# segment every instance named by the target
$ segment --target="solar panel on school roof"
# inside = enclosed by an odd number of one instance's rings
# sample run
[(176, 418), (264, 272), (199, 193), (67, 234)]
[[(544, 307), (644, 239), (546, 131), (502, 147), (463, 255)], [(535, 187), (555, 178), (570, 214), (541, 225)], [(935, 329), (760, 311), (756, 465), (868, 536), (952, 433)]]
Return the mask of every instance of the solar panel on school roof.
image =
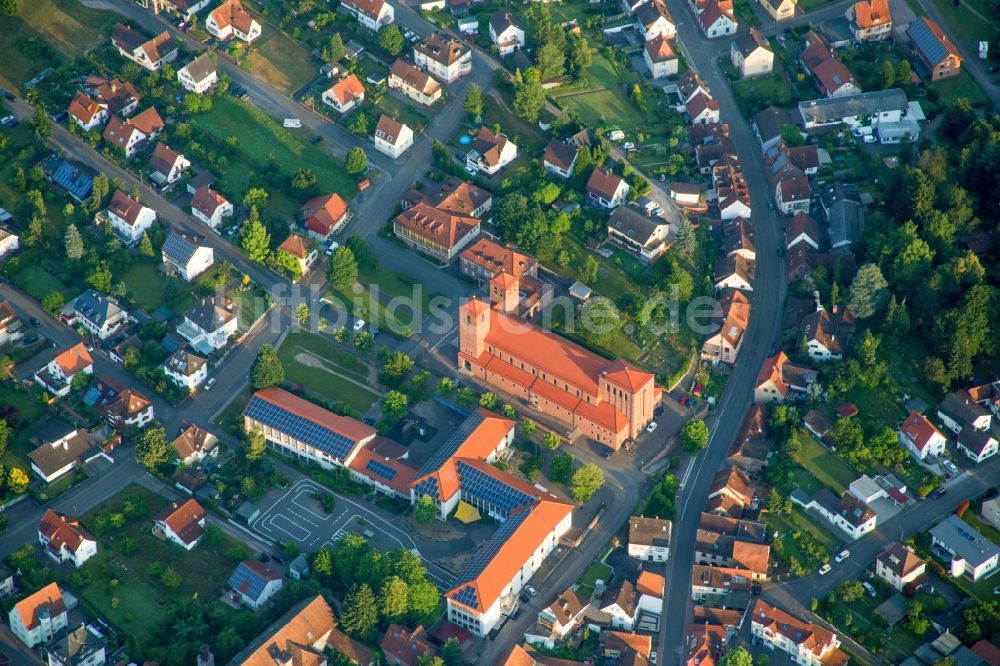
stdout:
[[(492, 537), (483, 544), (475, 553), (458, 578), (460, 580), (469, 582), (475, 580), (486, 568), (494, 558), (502, 547), (530, 514), (529, 510), (524, 510), (506, 519)], [(456, 600), (472, 608), (478, 609), (474, 588), (467, 586), (454, 595)]]
[(355, 446), (354, 441), (328, 428), (296, 414), (257, 396), (253, 396), (245, 411), (246, 416), (302, 442), (334, 458), (344, 460)]
[(484, 420), (484, 416), (477, 411), (468, 416), (462, 424), (420, 469), (420, 475), (430, 474), (438, 470), (448, 459), (452, 457), (461, 445), (468, 437)]
[(486, 473), (459, 460), (456, 465), (460, 479), (463, 498), (467, 501), (473, 499), (501, 510), (506, 513), (519, 506), (533, 502), (535, 498), (504, 482), (499, 478)]
[(369, 460), (366, 465), (366, 469), (371, 472), (388, 480), (392, 480), (396, 474), (396, 470), (381, 462), (376, 460)]
[(416, 497), (421, 497), (426, 494), (436, 500), (440, 500), (440, 493), (437, 480), (435, 477), (428, 477), (419, 482), (414, 488)]

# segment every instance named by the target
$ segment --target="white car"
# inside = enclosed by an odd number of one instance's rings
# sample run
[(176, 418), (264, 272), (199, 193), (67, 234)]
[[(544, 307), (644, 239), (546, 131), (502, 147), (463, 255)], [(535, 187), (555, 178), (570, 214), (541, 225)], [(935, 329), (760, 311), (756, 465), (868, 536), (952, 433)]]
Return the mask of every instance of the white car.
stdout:
[(839, 563), (849, 558), (851, 553), (848, 549), (843, 550), (835, 556), (835, 562)]
[(358, 333), (362, 331), (366, 325), (366, 321), (362, 319), (358, 319), (353, 326), (353, 332)]
[(538, 594), (537, 590), (533, 587), (529, 585), (525, 587), (525, 589), (528, 594), (533, 597), (537, 595)]
[(657, 423), (655, 421), (649, 423), (646, 429), (647, 433), (651, 433), (655, 431), (657, 427)]
[(626, 150), (632, 150), (636, 148), (635, 143), (630, 141), (623, 144), (623, 148)]
[(830, 564), (826, 563), (820, 567), (818, 571), (819, 575), (825, 575), (830, 572), (832, 568)]
[(655, 652), (651, 652), (649, 658), (649, 663), (654, 664), (658, 663), (657, 662), (657, 653)]
[(471, 175), (475, 175), (478, 173), (478, 169), (474, 167), (470, 166), (467, 165), (465, 168), (466, 172), (470, 174)]
[(941, 463), (944, 468), (947, 472), (953, 476), (959, 474), (959, 470), (955, 464), (951, 461), (946, 459), (942, 459)]
[(205, 391), (210, 391), (213, 387), (217, 381), (215, 377), (211, 377), (213, 378), (209, 378), (205, 385)]

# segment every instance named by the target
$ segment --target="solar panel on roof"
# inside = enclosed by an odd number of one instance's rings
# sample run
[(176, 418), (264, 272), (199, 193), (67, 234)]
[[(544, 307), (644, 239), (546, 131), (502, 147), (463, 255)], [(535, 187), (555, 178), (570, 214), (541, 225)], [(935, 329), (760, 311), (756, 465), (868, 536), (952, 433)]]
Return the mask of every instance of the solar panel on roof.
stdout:
[[(526, 510), (513, 515), (503, 522), (493, 536), (481, 545), (479, 549), (475, 552), (458, 579), (467, 582), (476, 579), (485, 569), (497, 554), (502, 547), (528, 516), (531, 512)], [(478, 608), (473, 604), (469, 604), (472, 608)], [(459, 594), (466, 591), (462, 590)]]
[(461, 461), (457, 461), (456, 466), (459, 475), (463, 498), (475, 500), (499, 509), (505, 515), (516, 507), (533, 502), (535, 498), (492, 475), (488, 474)]
[(398, 472), (384, 463), (376, 460), (369, 460), (366, 465), (367, 470), (387, 480), (392, 480), (396, 474)]
[(455, 600), (467, 606), (478, 610), (479, 606), (474, 586), (469, 585), (465, 587), (455, 595)]
[(420, 469), (420, 475), (430, 474), (440, 469), (455, 453), (468, 437), (484, 420), (484, 416), (478, 412), (471, 413), (448, 439), (428, 460)]
[(440, 494), (437, 479), (432, 476), (424, 479), (415, 485), (414, 489), (416, 497), (421, 497), (426, 494), (436, 500), (440, 500)]
[(255, 600), (259, 598), (268, 582), (260, 574), (250, 569), (245, 563), (241, 563), (231, 576), (229, 580), (229, 584), (231, 588)]
[(160, 344), (168, 353), (172, 353), (178, 350), (181, 346), (181, 342), (175, 337), (171, 335), (165, 335)]
[(181, 264), (186, 264), (197, 250), (197, 246), (181, 235), (171, 232), (167, 237), (162, 247), (162, 252), (170, 258)]
[(98, 399), (100, 395), (100, 391), (95, 387), (92, 386), (88, 388), (83, 397), (83, 402), (89, 406), (93, 406)]
[(82, 199), (88, 197), (92, 190), (92, 179), (78, 170), (75, 166), (68, 162), (64, 161), (57, 167), (52, 176), (53, 181), (63, 187), (77, 198)]
[(258, 396), (253, 396), (244, 413), (246, 416), (302, 442), (334, 458), (344, 460), (355, 446), (355, 441), (320, 424), (293, 413)]
[(948, 55), (948, 50), (938, 38), (923, 19), (920, 19), (910, 25), (909, 32), (911, 37), (918, 48), (932, 64), (936, 65), (944, 60)]

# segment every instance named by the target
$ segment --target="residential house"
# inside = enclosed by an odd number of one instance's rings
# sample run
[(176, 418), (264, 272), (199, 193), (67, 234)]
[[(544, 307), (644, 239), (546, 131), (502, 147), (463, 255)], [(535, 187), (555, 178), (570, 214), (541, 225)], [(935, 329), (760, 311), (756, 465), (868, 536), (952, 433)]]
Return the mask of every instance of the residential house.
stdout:
[(191, 212), (194, 217), (207, 225), (214, 231), (218, 232), (218, 228), (223, 223), (223, 218), (230, 217), (234, 214), (234, 207), (227, 199), (207, 185), (202, 185), (195, 192), (191, 200)]
[(848, 21), (856, 41), (874, 41), (886, 39), (891, 36), (892, 20), (890, 8), (888, 0), (860, 0), (846, 10), (845, 17)]
[(672, 236), (669, 223), (664, 217), (647, 215), (642, 209), (630, 204), (615, 208), (607, 223), (608, 240), (636, 256), (645, 264), (653, 263), (663, 255), (672, 243)]
[[(314, 663), (318, 666), (326, 662), (325, 650), (334, 646), (331, 640), (335, 633), (347, 638), (335, 626), (337, 621), (332, 609), (322, 596), (318, 595), (299, 602), (266, 629), (235, 656), (232, 663), (247, 666), (292, 666), (296, 664)], [(361, 655), (349, 648), (345, 651), (355, 656)], [(365, 662), (363, 666), (370, 666), (368, 661), (361, 659), (357, 663)]]
[(104, 637), (88, 625), (82, 623), (79, 627), (65, 634), (46, 647), (44, 651), (48, 666), (103, 666), (106, 662), (106, 647)]
[(733, 66), (739, 70), (743, 78), (767, 74), (773, 70), (774, 54), (770, 44), (756, 28), (751, 27), (739, 31), (731, 45), (730, 55)]
[(120, 190), (116, 190), (106, 210), (98, 214), (95, 221), (98, 225), (109, 221), (113, 230), (122, 240), (127, 245), (132, 246), (136, 245), (141, 241), (143, 234), (149, 230), (157, 219), (156, 211), (151, 208), (145, 206), (138, 200)]
[(421, 657), (432, 657), (437, 656), (438, 651), (431, 643), (423, 627), (419, 626), (411, 632), (401, 625), (390, 623), (381, 641), (379, 646), (387, 666), (416, 666)]
[(786, 402), (791, 394), (796, 393), (804, 395), (810, 385), (814, 383), (817, 376), (817, 372), (809, 368), (793, 364), (783, 352), (779, 353), (766, 359), (758, 376), (755, 386), (754, 402), (758, 404), (772, 402), (782, 403)]
[(188, 551), (195, 548), (204, 534), (207, 514), (205, 510), (193, 499), (189, 499), (183, 502), (173, 502), (154, 517), (153, 522), (153, 534), (178, 545)]
[(193, 393), (208, 378), (208, 364), (207, 359), (185, 349), (181, 348), (173, 352), (163, 363), (162, 368), (166, 376), (177, 385)]
[(728, 289), (737, 289), (749, 292), (753, 291), (753, 285), (755, 266), (755, 261), (747, 259), (739, 254), (733, 254), (722, 258), (716, 261), (714, 272), (714, 280), (715, 288), (719, 290)]
[(23, 323), (18, 317), (10, 302), (6, 299), (0, 296), (0, 346), (9, 344), (23, 338), (24, 334), (24, 328)]
[(384, 0), (347, 0), (340, 5), (348, 12), (355, 17), (361, 25), (372, 31), (377, 32), (381, 28), (394, 22), (394, 7)]
[(485, 127), (480, 127), (466, 156), (466, 169), (474, 169), (490, 176), (494, 175), (514, 160), (518, 154), (518, 147), (503, 134), (498, 134)]
[(283, 584), (283, 578), (279, 572), (256, 560), (247, 560), (240, 563), (234, 571), (229, 580), (228, 584), (235, 598), (255, 610), (260, 608), (280, 590)]
[(97, 554), (97, 542), (80, 524), (79, 520), (71, 515), (58, 513), (47, 508), (38, 526), (37, 539), (42, 548), (51, 558), (60, 563), (67, 562), (78, 568), (92, 557)]
[(634, 14), (636, 21), (636, 28), (643, 37), (645, 42), (649, 42), (661, 38), (673, 39), (676, 34), (675, 24), (670, 14), (662, 0), (648, 0), (636, 8)]
[(899, 428), (898, 435), (901, 444), (908, 449), (913, 456), (919, 460), (925, 460), (928, 456), (935, 457), (943, 455), (945, 451), (947, 440), (937, 427), (928, 419), (916, 411), (911, 411)]
[(747, 473), (738, 467), (734, 466), (727, 469), (722, 469), (714, 476), (707, 495), (706, 512), (718, 514), (735, 518), (740, 518), (744, 509), (750, 506), (756, 493), (756, 488)]
[(751, 126), (764, 154), (766, 152), (783, 140), (782, 130), (789, 127), (795, 129), (794, 121), (788, 111), (779, 107), (769, 106), (758, 112), (752, 117)]
[(134, 112), (141, 98), (133, 84), (116, 79), (109, 80), (98, 76), (90, 76), (82, 84), (83, 91), (89, 96), (107, 109), (109, 117), (116, 114), (122, 117), (127, 117)]
[(666, 562), (669, 557), (669, 549), (672, 524), (670, 520), (655, 518), (647, 518), (640, 516), (632, 516), (629, 521), (628, 556), (644, 561), (657, 562)]
[(700, 91), (687, 101), (686, 108), (690, 123), (704, 125), (715, 124), (719, 123), (720, 117), (720, 105), (712, 96), (704, 92)]
[(190, 92), (198, 94), (204, 94), (219, 81), (216, 66), (207, 52), (203, 53), (178, 70), (177, 74), (180, 85)]
[(1000, 548), (990, 540), (953, 513), (930, 529), (932, 541), (932, 549), (948, 554), (944, 561), (950, 561), (950, 575), (954, 577), (966, 576), (974, 582), (986, 577), (996, 568), (1000, 557)]
[(715, 365), (719, 363), (734, 364), (740, 352), (748, 325), (750, 312), (750, 303), (745, 294), (737, 289), (727, 289), (719, 302), (721, 316), (713, 317), (712, 324), (714, 332), (709, 334), (702, 346), (701, 358)]
[(184, 319), (177, 327), (177, 333), (187, 340), (196, 351), (207, 354), (226, 346), (231, 338), (237, 334), (238, 326), (238, 312), (230, 299), (218, 296), (204, 298), (184, 314)]
[(693, 212), (698, 211), (703, 211), (707, 209), (704, 199), (704, 186), (700, 184), (675, 181), (669, 184), (668, 191), (670, 198), (677, 206)]
[(453, 214), (421, 202), (412, 207), (405, 209), (393, 220), (394, 234), (408, 245), (430, 255), (446, 261), (452, 261), (480, 232), (480, 222), (475, 218)]
[(936, 410), (937, 414), (943, 425), (957, 435), (967, 427), (977, 430), (986, 431), (991, 427), (992, 415), (972, 398), (966, 390), (959, 390), (947, 394)]
[(114, 398), (103, 410), (107, 419), (111, 425), (121, 430), (126, 430), (134, 428), (142, 428), (154, 419), (154, 407), (151, 401), (137, 391), (131, 388), (126, 388), (118, 393)]
[(956, 47), (944, 33), (938, 23), (924, 15), (911, 22), (906, 31), (907, 36), (911, 39), (913, 51), (918, 57), (920, 62), (930, 73), (931, 80), (935, 81), (957, 75), (960, 70), (963, 59)]
[(738, 29), (738, 22), (734, 13), (733, 0), (699, 0), (696, 4), (699, 9), (697, 13), (697, 20), (703, 32), (707, 38), (719, 38), (735, 34)]
[(818, 250), (821, 238), (816, 220), (808, 212), (799, 212), (786, 224), (785, 231), (785, 240), (786, 249), (791, 249), (797, 245), (802, 244), (810, 247), (814, 250)]
[(603, 656), (612, 663), (631, 664), (647, 664), (652, 651), (652, 636), (648, 635), (613, 630), (609, 630), (604, 635), (604, 643)]
[(177, 462), (188, 465), (198, 463), (209, 457), (217, 459), (220, 449), (218, 440), (215, 435), (199, 426), (192, 424), (183, 430), (170, 444), (175, 450)]
[(557, 641), (563, 640), (577, 627), (590, 605), (589, 600), (582, 597), (574, 589), (570, 588), (559, 594), (550, 605), (539, 611), (537, 624), (525, 633), (525, 638), (528, 643), (552, 648)]
[(700, 517), (699, 528), (736, 537), (742, 540), (758, 543), (764, 543), (768, 542), (766, 526), (765, 524), (746, 519), (739, 519), (716, 513), (702, 512)]
[(209, 246), (199, 244), (195, 238), (170, 230), (161, 248), (162, 262), (167, 273), (176, 275), (185, 282), (190, 282), (214, 264), (214, 250)]
[(432, 33), (414, 45), (413, 53), (414, 63), (432, 74), (435, 78), (448, 84), (452, 83), (462, 76), (472, 72), (472, 52), (469, 47), (445, 34), (437, 31)]
[(58, 584), (52, 582), (14, 605), (9, 614), (9, 625), (14, 636), (30, 649), (46, 644), (53, 640), (68, 624), (67, 608)]
[(354, 74), (350, 74), (332, 85), (329, 89), (323, 92), (321, 98), (323, 102), (331, 106), (341, 114), (345, 114), (362, 104), (365, 98), (365, 89), (362, 83)]
[(655, 79), (676, 75), (678, 71), (678, 58), (668, 37), (660, 36), (645, 42), (643, 56), (651, 75)]
[(897, 542), (893, 544), (876, 559), (876, 575), (885, 581), (895, 590), (902, 592), (909, 586), (911, 590), (917, 588), (926, 576), (926, 562), (915, 553), (912, 548), (901, 543)]
[(626, 202), (630, 189), (625, 179), (613, 173), (609, 168), (595, 167), (586, 184), (586, 192), (589, 200), (595, 205), (610, 209), (615, 208)]
[(525, 41), (525, 31), (520, 21), (509, 10), (499, 10), (489, 18), (489, 33), (492, 41), (501, 56), (509, 55), (524, 47)]
[(171, 185), (181, 178), (185, 170), (191, 168), (191, 162), (183, 155), (166, 146), (163, 142), (158, 142), (147, 165), (150, 171), (150, 180), (161, 188)]
[(753, 228), (749, 221), (741, 217), (737, 217), (723, 221), (723, 255), (728, 256), (738, 255), (753, 262), (756, 258), (755, 245), (753, 239)]
[[(771, 444), (767, 439), (767, 429), (764, 408), (760, 405), (755, 404), (750, 407), (730, 448), (727, 456), (726, 463), (739, 468), (748, 474), (757, 474), (767, 463), (771, 449)], [(742, 292), (731, 292), (738, 295)]]
[(91, 289), (84, 292), (73, 301), (70, 306), (71, 314), (70, 323), (81, 326), (91, 334), (102, 340), (106, 339), (116, 333), (121, 326), (125, 324), (128, 318), (127, 312), (121, 308), (118, 300)]
[(373, 137), (374, 148), (392, 158), (397, 159), (412, 146), (414, 138), (413, 131), (409, 126), (382, 113), (376, 126)]
[(820, 194), (820, 202), (829, 226), (831, 249), (847, 248), (860, 240), (864, 228), (865, 214), (859, 190), (854, 184), (843, 184), (838, 182), (822, 190)]
[(611, 616), (610, 626), (614, 629), (618, 629), (626, 631), (632, 631), (638, 614), (638, 596), (633, 583), (623, 576), (617, 576), (606, 588), (602, 598), (600, 610)]
[(711, 169), (713, 186), (717, 194), (717, 202), (720, 218), (726, 220), (741, 217), (750, 220), (751, 213), (749, 188), (738, 157), (734, 154), (726, 154)]
[(811, 497), (801, 502), (794, 493), (792, 500), (807, 509), (812, 509), (832, 524), (840, 528), (853, 540), (859, 539), (876, 528), (877, 516), (874, 510), (866, 503), (850, 493), (846, 492), (838, 498), (828, 488), (823, 488)]
[(107, 106), (79, 91), (77, 91), (67, 110), (69, 116), (77, 125), (81, 129), (88, 132), (101, 126), (109, 119)]
[(164, 63), (172, 62), (176, 59), (178, 47), (168, 32), (164, 31), (152, 39), (148, 39), (140, 33), (126, 25), (119, 23), (114, 26), (112, 33), (112, 44), (118, 51), (120, 55), (138, 64), (149, 71), (155, 71), (160, 69)]
[(58, 397), (63, 397), (69, 393), (73, 378), (81, 373), (93, 374), (93, 361), (91, 355), (82, 342), (59, 354), (43, 368), (35, 373), (35, 381), (48, 391)]
[(480, 219), (492, 208), (493, 198), (491, 193), (468, 182), (454, 177), (447, 177), (436, 189), (408, 190), (401, 198), (401, 206), (404, 210), (422, 203), (452, 214)]
[(315, 197), (306, 202), (300, 210), (299, 216), (306, 229), (309, 236), (317, 240), (325, 241), (349, 219), (349, 210), (347, 204), (339, 194), (334, 193)]
[(996, 497), (991, 499), (983, 501), (981, 506), (980, 515), (981, 519), (989, 525), (996, 529), (1000, 529), (1000, 497)]
[(298, 264), (300, 279), (309, 273), (318, 256), (318, 251), (315, 249), (313, 241), (306, 237), (298, 234), (292, 233), (279, 245), (278, 252), (286, 254), (292, 257)]
[[(729, 626), (712, 623), (696, 623), (687, 625), (685, 643), (687, 658), (682, 663), (686, 666), (716, 666), (716, 656), (722, 654), (726, 646)], [(727, 611), (712, 608), (707, 609), (703, 606), (696, 606), (695, 611), (696, 620), (702, 615), (712, 614), (713, 619), (724, 613), (733, 613), (738, 619), (742, 617), (742, 613), (735, 611)], [(739, 625), (738, 620), (735, 626)]]
[(481, 236), (461, 253), (459, 267), (462, 274), (473, 279), (488, 282), (503, 272), (517, 278), (537, 278), (538, 264), (534, 258), (519, 252), (511, 245), (502, 245), (488, 236)]
[(820, 625), (805, 622), (758, 598), (750, 615), (752, 636), (762, 641), (765, 646), (772, 650), (776, 648), (789, 655), (793, 662), (805, 666), (843, 666), (850, 661), (849, 656), (839, 648), (840, 641), (837, 635)]
[(779, 180), (775, 187), (775, 203), (778, 210), (782, 213), (788, 215), (793, 215), (799, 212), (807, 212), (810, 208), (812, 193), (809, 181), (806, 176), (798, 174), (784, 177)]
[(439, 82), (427, 72), (400, 58), (396, 60), (390, 70), (388, 80), (388, 86), (390, 90), (397, 90), (407, 97), (426, 106), (430, 106), (437, 102), (441, 97), (443, 90)]
[(842, 359), (845, 351), (849, 348), (856, 321), (854, 316), (848, 308), (839, 309), (835, 304), (829, 311), (818, 304), (816, 310), (803, 318), (800, 324), (800, 334), (799, 339), (805, 339), (810, 358), (818, 362)]
[(703, 602), (698, 605), (708, 605), (717, 608), (744, 610), (749, 603), (751, 589), (753, 584), (752, 577), (752, 572), (743, 569), (700, 565), (691, 566), (691, 600)]
[(1000, 416), (1000, 381), (993, 381), (969, 388), (967, 391), (972, 399), (978, 404), (989, 410), (994, 415)]
[(919, 123), (914, 119), (919, 117), (911, 111), (911, 105), (904, 91), (898, 88), (890, 89), (852, 95), (841, 98), (829, 98), (799, 102), (798, 109), (799, 121), (805, 130), (830, 128), (842, 124), (851, 130), (866, 128), (879, 132), (888, 127), (894, 134), (900, 129), (907, 129), (914, 142), (920, 133)]
[(221, 41), (234, 37), (246, 43), (250, 44), (262, 35), (261, 24), (251, 16), (239, 0), (226, 0), (210, 13), (205, 22), (205, 28), (207, 32)]
[(303, 580), (308, 577), (311, 572), (311, 568), (309, 563), (310, 559), (308, 558), (306, 553), (301, 553), (289, 563), (288, 567), (289, 571), (289, 575), (292, 580)]
[[(20, 247), (19, 236), (1, 225), (0, 228), (0, 260), (2, 260), (15, 252)], [(2, 332), (0, 332), (0, 340), (2, 340)]]
[(998, 453), (998, 440), (987, 431), (964, 427), (956, 438), (956, 449), (977, 464)]
[(829, 98), (857, 95), (862, 92), (860, 85), (839, 58), (826, 40), (814, 31), (810, 30), (805, 37), (806, 48), (800, 53), (800, 62), (805, 70), (814, 76), (819, 86), (820, 93)]
[(95, 448), (95, 442), (89, 433), (61, 420), (48, 418), (31, 430), (30, 442), (36, 447), (28, 454), (31, 464), (31, 470), (46, 483), (51, 483), (68, 473), (90, 458)]
[(770, 549), (768, 545), (739, 540), (732, 536), (707, 530), (699, 529), (696, 534), (694, 553), (694, 560), (697, 565), (724, 567), (748, 571), (751, 580), (767, 580), (768, 574)]
[(572, 143), (555, 139), (551, 139), (542, 156), (542, 164), (548, 173), (564, 178), (572, 176), (578, 155), (579, 149)]
[(119, 150), (128, 158), (133, 157), (149, 138), (131, 122), (112, 115), (102, 134), (104, 140), (108, 145), (113, 146)]
[(638, 610), (659, 616), (663, 614), (663, 600), (665, 596), (665, 580), (662, 575), (649, 570), (642, 570), (638, 575), (635, 587), (639, 595)]
[(797, 7), (797, 0), (761, 0), (760, 5), (776, 22), (792, 18), (794, 17)]

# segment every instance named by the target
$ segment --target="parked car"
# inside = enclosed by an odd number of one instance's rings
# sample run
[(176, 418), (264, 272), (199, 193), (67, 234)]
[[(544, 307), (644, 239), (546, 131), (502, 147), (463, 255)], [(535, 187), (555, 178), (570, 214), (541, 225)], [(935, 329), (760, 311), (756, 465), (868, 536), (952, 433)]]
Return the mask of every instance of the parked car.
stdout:
[(928, 496), (931, 499), (937, 499), (943, 497), (947, 492), (946, 488), (938, 487), (933, 490)]
[(663, 415), (664, 411), (665, 411), (663, 406), (659, 406), (654, 409), (654, 417), (658, 418), (659, 417)]
[(40, 326), (40, 321), (36, 318), (31, 318), (30, 321), (31, 325), (36, 328)]
[(211, 390), (214, 386), (217, 380), (215, 377), (211, 377), (213, 378), (209, 378), (205, 385), (205, 391), (207, 391)]
[(657, 663), (657, 653), (655, 652), (651, 652), (649, 657), (649, 661), (652, 665)]
[(941, 462), (942, 467), (949, 473), (952, 475), (956, 475), (960, 473), (960, 471), (956, 465), (951, 461), (947, 459), (942, 459)]
[(353, 326), (354, 333), (359, 333), (365, 328), (366, 324), (365, 320), (361, 319), (357, 319)]
[(651, 421), (648, 425), (646, 429), (647, 433), (651, 433), (655, 431), (657, 427), (657, 423), (655, 421)]
[(862, 581), (862, 585), (871, 598), (876, 598), (877, 594), (876, 590), (873, 585), (866, 581)]
[(818, 571), (819, 575), (825, 575), (830, 572), (832, 568), (830, 564), (826, 563), (820, 567)]
[(316, 135), (310, 139), (310, 143), (312, 144), (316, 144), (322, 141), (323, 137), (319, 135)]
[(6, 128), (12, 128), (16, 126), (16, 118), (11, 115), (0, 118), (0, 125)]
[(529, 585), (525, 587), (525, 589), (531, 597), (537, 596), (538, 592), (535, 588)]
[(468, 166), (465, 167), (465, 171), (471, 175), (475, 175), (478, 173), (478, 169), (474, 167), (466, 165)]
[(846, 549), (838, 553), (835, 557), (835, 562), (839, 563), (845, 560), (850, 557), (850, 551)]
[(603, 458), (607, 459), (611, 458), (614, 453), (614, 450), (609, 448), (601, 454)]
[(703, 390), (703, 386), (702, 382), (696, 382), (692, 389), (692, 393), (696, 396), (700, 396)]

